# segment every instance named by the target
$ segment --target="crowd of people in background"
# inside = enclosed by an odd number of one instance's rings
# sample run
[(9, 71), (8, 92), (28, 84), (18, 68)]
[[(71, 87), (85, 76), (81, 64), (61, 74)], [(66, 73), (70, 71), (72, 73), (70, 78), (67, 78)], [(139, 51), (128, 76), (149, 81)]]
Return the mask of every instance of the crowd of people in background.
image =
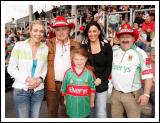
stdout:
[[(140, 9), (146, 9), (153, 8), (156, 6), (146, 5), (135, 5), (131, 6), (127, 5), (121, 5), (119, 6), (108, 6), (104, 7), (100, 6), (99, 9), (97, 6), (89, 7), (85, 10), (78, 11), (78, 18), (76, 23), (73, 18), (67, 20), (65, 25), (59, 25), (59, 21), (65, 21), (65, 17), (71, 16), (70, 12), (65, 13), (65, 8), (63, 8), (61, 12), (61, 16), (59, 16), (58, 8), (54, 7), (52, 11), (53, 17), (48, 19), (47, 26), (47, 33), (44, 33), (44, 37), (40, 39), (48, 46), (48, 62), (47, 60), (49, 66), (46, 74), (42, 77), (38, 78), (38, 83), (42, 78), (42, 82), (47, 76), (46, 85), (46, 90), (45, 91), (48, 109), (48, 117), (58, 117), (58, 105), (61, 104), (62, 108), (62, 117), (101, 117), (106, 118), (107, 116), (106, 108), (107, 95), (109, 79), (117, 75), (110, 76), (111, 72), (115, 72), (116, 67), (115, 63), (113, 69), (112, 62), (118, 63), (115, 59), (119, 56), (112, 54), (117, 50), (123, 53), (123, 47), (122, 43), (123, 38), (133, 38), (131, 37), (126, 37), (121, 36), (124, 30), (122, 29), (127, 29), (134, 30), (135, 34), (129, 33), (134, 37), (138, 36), (134, 44), (139, 48), (144, 51), (143, 55), (147, 58), (145, 60), (147, 66), (151, 63), (152, 69), (152, 73), (155, 73), (155, 53), (155, 10), (141, 12), (137, 12), (132, 27), (128, 26), (130, 18), (130, 14), (113, 14), (109, 15), (108, 21), (109, 25), (107, 31), (105, 27), (106, 21), (105, 15), (106, 13), (122, 11), (129, 11), (129, 7), (137, 10)], [(64, 104), (62, 104), (64, 100), (60, 95), (61, 91), (65, 94), (66, 92), (67, 85), (62, 85), (63, 77), (65, 72), (64, 68), (71, 66), (69, 54), (70, 56), (70, 49), (72, 45), (77, 47), (81, 47), (85, 48), (88, 52), (88, 56), (85, 56), (82, 51), (75, 51), (74, 57), (72, 59), (75, 65), (70, 68), (71, 70), (66, 73), (65, 81), (68, 83), (67, 79), (69, 72), (74, 72), (78, 75), (73, 69), (78, 69), (79, 67), (74, 59), (76, 59), (76, 55), (85, 60), (85, 58), (92, 67), (87, 68), (95, 73), (96, 79), (92, 76), (95, 82), (95, 86), (91, 85), (90, 86), (92, 90), (95, 90), (95, 108), (92, 107), (91, 114), (93, 114), (89, 116), (88, 112), (85, 112), (86, 115), (80, 115), (82, 114), (75, 115), (74, 112), (68, 112), (71, 110), (68, 101), (72, 101), (68, 98), (74, 98), (72, 97), (65, 97), (67, 106), (67, 115), (66, 113)], [(33, 37), (31, 30), (30, 30), (28, 26), (25, 30), (6, 30), (5, 35), (5, 60), (6, 72), (8, 67), (12, 51), (12, 50), (17, 43)], [(113, 106), (120, 106), (113, 102), (119, 97), (113, 97), (116, 95), (112, 95), (112, 112), (113, 117), (122, 117), (122, 114), (125, 110), (121, 108), (120, 114)], [(154, 87), (155, 79), (153, 79), (153, 86), (151, 90), (151, 95), (148, 95), (148, 91), (144, 95), (150, 98), (152, 105), (153, 116), (154, 118), (155, 104), (155, 92)], [(128, 112), (133, 109), (128, 108), (127, 113), (128, 117), (141, 117), (134, 112)], [(120, 93), (117, 91), (121, 87), (114, 83), (113, 94)], [(43, 10), (40, 15), (41, 21), (47, 16)], [(74, 40), (75, 36), (75, 24), (77, 24), (77, 41)], [(52, 68), (57, 71), (63, 74), (60, 76), (53, 71)], [(59, 50), (62, 43), (63, 45), (64, 43), (63, 52)], [(82, 17), (82, 24), (80, 27), (80, 17)], [(131, 61), (133, 56), (128, 56), (128, 59)], [(53, 65), (54, 59), (59, 62)], [(64, 66), (59, 66), (58, 64), (63, 62)], [(31, 84), (31, 89), (35, 89), (38, 85), (34, 88)], [(30, 82), (32, 78), (29, 78), (29, 84)], [(137, 105), (134, 105), (138, 111)], [(113, 79), (114, 82), (117, 82), (117, 80)], [(146, 101), (148, 99), (140, 99)], [(99, 38), (94, 39), (94, 36)], [(139, 63), (143, 66), (144, 67), (143, 63)], [(21, 116), (19, 111), (18, 116)], [(10, 62), (10, 69), (12, 67)], [(37, 113), (35, 117), (39, 116)], [(144, 55), (145, 52), (148, 56)], [(34, 113), (33, 116), (31, 115), (30, 117), (34, 117)], [(121, 35), (117, 35), (118, 32)], [(57, 51), (60, 54), (56, 54)], [(85, 66), (82, 66), (80, 70)], [(60, 69), (57, 67), (63, 67)], [(142, 85), (145, 83), (142, 81)], [(55, 99), (58, 102), (54, 102)], [(140, 87), (138, 84), (138, 89)], [(59, 59), (63, 59), (62, 61)]]
[[(88, 6), (86, 10), (81, 10), (81, 8), (79, 8), (78, 15), (77, 14), (78, 19), (77, 24), (78, 25), (77, 30), (77, 38), (82, 40), (84, 36), (82, 32), (85, 30), (80, 27), (80, 17), (82, 17), (82, 24), (81, 26), (85, 27), (91, 20), (94, 20), (98, 22), (102, 28), (103, 34), (108, 41), (111, 41), (111, 46), (115, 44), (112, 42), (116, 42), (115, 32), (117, 32), (120, 26), (125, 23), (129, 23), (129, 13), (125, 14), (114, 14), (110, 15), (108, 20), (109, 24), (109, 26), (107, 30), (105, 28), (105, 21), (104, 14), (112, 12), (130, 11), (129, 10), (129, 8), (132, 8), (136, 10), (141, 9), (148, 9), (156, 7), (152, 5), (130, 5), (132, 6), (126, 5), (115, 6), (113, 5), (108, 5), (110, 6), (102, 7), (94, 6), (92, 7)], [(148, 51), (150, 50), (150, 46), (154, 48), (154, 44), (155, 20), (155, 14), (154, 10), (150, 10), (152, 11), (136, 12), (135, 19), (133, 25), (134, 29), (137, 29), (140, 33), (140, 38), (137, 42), (136, 45), (145, 50)], [(53, 18), (49, 18), (47, 22), (48, 27), (47, 28), (45, 36), (46, 39), (50, 39), (54, 37), (55, 37), (55, 33), (52, 27), (53, 24), (56, 16), (61, 14), (63, 16), (67, 17), (71, 17), (71, 12), (66, 10), (67, 12), (60, 13), (60, 8), (56, 6), (54, 6), (52, 10)], [(5, 32), (6, 40), (6, 49), (10, 42), (14, 42), (13, 38), (17, 38), (15, 40), (20, 41), (24, 39), (24, 38), (28, 38), (28, 27), (25, 28), (27, 29), (20, 29), (16, 30), (14, 29), (10, 30), (6, 29), (6, 34)], [(46, 18), (47, 16), (43, 9), (40, 14), (38, 13), (39, 16), (36, 15), (35, 19), (39, 19), (44, 20), (45, 16)], [(72, 25), (72, 31), (70, 32), (70, 36), (74, 38), (75, 34), (74, 27), (76, 26)], [(75, 23), (74, 18), (70, 19), (67, 20), (70, 22)], [(109, 33), (108, 35), (106, 34)]]

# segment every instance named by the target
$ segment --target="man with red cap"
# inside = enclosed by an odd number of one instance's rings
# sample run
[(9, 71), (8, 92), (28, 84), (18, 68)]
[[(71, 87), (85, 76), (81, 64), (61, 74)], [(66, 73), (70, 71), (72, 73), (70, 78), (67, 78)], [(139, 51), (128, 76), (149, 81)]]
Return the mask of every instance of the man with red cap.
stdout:
[[(143, 106), (147, 104), (149, 99), (150, 92), (152, 85), (152, 80), (153, 76), (151, 67), (147, 54), (141, 49), (134, 44), (138, 38), (139, 35), (137, 31), (132, 28), (129, 24), (123, 24), (119, 30), (120, 31), (116, 33), (117, 38), (119, 39), (120, 45), (120, 46), (114, 49), (113, 48), (113, 53), (112, 74), (112, 80), (113, 88), (111, 96), (111, 114), (113, 118), (121, 118), (124, 116), (124, 112), (126, 112), (128, 118), (129, 117), (136, 118), (140, 118), (140, 114), (141, 106)], [(145, 80), (145, 84), (144, 91), (142, 90), (141, 83), (141, 79)]]
[(69, 23), (67, 21), (65, 17), (61, 16), (57, 16), (54, 23), (53, 28), (54, 28), (56, 37), (48, 41), (47, 44), (49, 49), (48, 60), (48, 70), (46, 80), (46, 89), (45, 91), (47, 104), (48, 110), (48, 117), (54, 118), (58, 118), (58, 115), (59, 105), (61, 105), (60, 117), (66, 117), (65, 107), (64, 102), (63, 96), (60, 93), (61, 86), (62, 82), (65, 72), (71, 65), (70, 57), (70, 53), (71, 49), (75, 47), (79, 47), (79, 45), (78, 41), (73, 40), (69, 39), (69, 34), (71, 27)]

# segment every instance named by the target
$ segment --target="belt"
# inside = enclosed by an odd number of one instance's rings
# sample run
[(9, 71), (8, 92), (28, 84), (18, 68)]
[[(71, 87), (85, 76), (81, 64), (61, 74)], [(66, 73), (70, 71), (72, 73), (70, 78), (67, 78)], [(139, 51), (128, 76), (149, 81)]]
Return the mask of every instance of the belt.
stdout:
[(31, 93), (34, 93), (34, 89), (29, 89), (27, 90)]
[(125, 93), (125, 92), (117, 90), (114, 88), (114, 90), (119, 92), (122, 93), (127, 94), (131, 93), (132, 94), (137, 92), (141, 89), (139, 89), (135, 91)]
[(119, 92), (122, 93), (127, 94), (132, 93), (134, 92), (128, 92), (126, 93), (122, 91), (117, 90), (114, 88), (113, 87), (114, 90)]
[(55, 81), (55, 83), (62, 83), (62, 81)]

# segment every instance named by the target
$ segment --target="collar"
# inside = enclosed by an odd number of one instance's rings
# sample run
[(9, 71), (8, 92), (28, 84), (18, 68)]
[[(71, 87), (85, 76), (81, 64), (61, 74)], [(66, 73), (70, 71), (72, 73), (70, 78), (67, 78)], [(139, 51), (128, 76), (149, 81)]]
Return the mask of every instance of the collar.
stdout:
[[(131, 49), (135, 50), (136, 49), (136, 45), (134, 44), (127, 50), (126, 51), (127, 51)], [(126, 50), (123, 50), (121, 47), (122, 51), (124, 51)]]
[(79, 77), (84, 73), (85, 70), (85, 66), (79, 74), (76, 72), (75, 65), (72, 65), (71, 68), (74, 73)]
[(129, 48), (132, 49), (136, 49), (136, 45), (134, 44)]
[[(70, 45), (70, 41), (68, 37), (68, 41), (64, 44), (62, 45)], [(56, 38), (56, 43), (62, 44), (63, 43)]]

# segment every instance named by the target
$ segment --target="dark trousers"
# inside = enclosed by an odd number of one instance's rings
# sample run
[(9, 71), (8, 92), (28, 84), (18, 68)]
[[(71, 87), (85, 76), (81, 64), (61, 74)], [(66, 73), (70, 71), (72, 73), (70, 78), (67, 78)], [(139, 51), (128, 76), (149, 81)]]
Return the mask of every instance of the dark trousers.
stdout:
[[(60, 93), (61, 86), (61, 82), (57, 82), (56, 85), (56, 91), (51, 91), (46, 89), (45, 92), (47, 104), (48, 110), (48, 117), (51, 118), (58, 118), (60, 112), (60, 117), (64, 117), (62, 118), (66, 117), (66, 111), (64, 103), (64, 98)], [(61, 109), (60, 111), (59, 113), (59, 109)]]
[(155, 115), (155, 91), (151, 91), (150, 96), (150, 101), (152, 105), (152, 116), (154, 119)]

